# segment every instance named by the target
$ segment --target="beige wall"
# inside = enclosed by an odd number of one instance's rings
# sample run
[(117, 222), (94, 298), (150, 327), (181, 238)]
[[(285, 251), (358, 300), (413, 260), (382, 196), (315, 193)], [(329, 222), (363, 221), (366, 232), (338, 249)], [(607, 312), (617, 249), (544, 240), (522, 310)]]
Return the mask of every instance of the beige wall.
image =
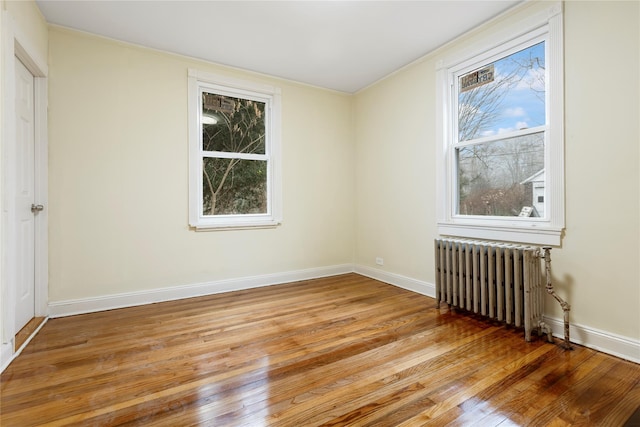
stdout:
[(2, 0), (3, 10), (6, 10), (11, 18), (14, 30), (23, 43), (28, 44), (24, 47), (30, 50), (31, 55), (37, 58), (47, 58), (48, 46), (48, 28), (45, 20), (35, 2), (30, 0), (26, 1), (16, 0)]
[(356, 133), (356, 195), (356, 263), (361, 266), (381, 268), (375, 264), (376, 257), (383, 257), (384, 263), (382, 269), (411, 278), (433, 281), (434, 273), (432, 249), (436, 223), (435, 206), (435, 176), (433, 160), (435, 153), (433, 137), (435, 130), (435, 73), (430, 61), (424, 61), (397, 74), (358, 94), (355, 101)]
[[(299, 270), (353, 263), (354, 181), (352, 171), (354, 156), (352, 129), (352, 98), (346, 95), (260, 76), (168, 54), (136, 47), (52, 26), (49, 33), (49, 98), (50, 298), (51, 302)], [(283, 225), (275, 229), (199, 232), (188, 230), (187, 68), (277, 85), (282, 89)]]
[[(640, 339), (640, 265), (639, 88), (639, 2), (584, 2), (572, 1), (565, 4), (565, 89), (566, 233), (561, 248), (552, 250), (553, 279), (561, 295), (567, 297), (572, 306), (571, 321), (580, 325), (636, 340)], [(432, 240), (435, 236), (435, 116), (435, 60), (466, 43), (463, 38), (358, 94), (355, 101), (357, 166), (356, 171), (356, 264), (373, 267), (375, 256), (384, 256), (387, 271), (434, 284)], [(549, 300), (548, 311), (553, 317), (562, 318), (562, 312)], [(498, 21), (479, 32), (493, 32), (501, 28)], [(526, 7), (533, 9), (547, 6), (534, 3)]]
[(566, 179), (566, 236), (562, 250), (556, 252), (555, 278), (571, 297), (577, 322), (640, 340), (640, 191), (639, 158), (640, 154), (639, 109), (640, 2), (567, 2), (566, 7), (565, 29)]

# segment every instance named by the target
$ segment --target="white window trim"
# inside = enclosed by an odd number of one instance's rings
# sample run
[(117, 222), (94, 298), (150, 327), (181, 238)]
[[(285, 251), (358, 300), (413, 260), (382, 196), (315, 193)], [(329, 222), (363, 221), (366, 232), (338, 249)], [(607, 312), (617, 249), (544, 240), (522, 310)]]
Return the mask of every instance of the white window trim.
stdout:
[[(213, 230), (263, 228), (271, 228), (280, 225), (282, 221), (281, 160), (281, 90), (276, 87), (190, 69), (188, 69), (188, 108), (189, 130), (189, 226), (196, 230)], [(268, 212), (264, 214), (246, 215), (224, 215), (208, 216), (202, 215), (202, 167), (201, 92), (202, 88), (243, 98), (259, 100), (266, 103), (268, 109), (266, 122), (268, 169)]]
[[(560, 246), (565, 224), (564, 199), (564, 148), (563, 29), (562, 2), (557, 2), (547, 9), (506, 25), (503, 30), (478, 40), (466, 49), (462, 49), (437, 61), (436, 66), (436, 101), (436, 128), (437, 154), (436, 158), (437, 212), (437, 226), (439, 235), (506, 241), (554, 246)], [(452, 146), (453, 134), (452, 99), (450, 89), (452, 72), (485, 52), (488, 56), (493, 51), (511, 45), (521, 38), (533, 38), (546, 33), (546, 54), (549, 95), (546, 106), (547, 122), (545, 149), (545, 168), (548, 180), (545, 185), (545, 201), (548, 201), (549, 212), (546, 219), (519, 218), (513, 217), (504, 218), (456, 215), (453, 188), (455, 169)]]

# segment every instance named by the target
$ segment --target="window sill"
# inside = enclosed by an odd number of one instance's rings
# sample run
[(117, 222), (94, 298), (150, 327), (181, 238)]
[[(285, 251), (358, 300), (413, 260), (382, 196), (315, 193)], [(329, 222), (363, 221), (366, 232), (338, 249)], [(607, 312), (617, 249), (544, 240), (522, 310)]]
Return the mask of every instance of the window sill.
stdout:
[(498, 241), (514, 242), (526, 244), (531, 244), (543, 246), (560, 246), (563, 233), (563, 229), (544, 226), (537, 227), (533, 226), (525, 227), (504, 226), (494, 225), (462, 224), (448, 223), (438, 222), (438, 233), (443, 236), (447, 236)]
[(243, 230), (266, 229), (276, 228), (282, 224), (278, 221), (257, 222), (220, 223), (216, 224), (208, 223), (190, 224), (190, 229), (197, 231), (214, 231), (237, 230)]

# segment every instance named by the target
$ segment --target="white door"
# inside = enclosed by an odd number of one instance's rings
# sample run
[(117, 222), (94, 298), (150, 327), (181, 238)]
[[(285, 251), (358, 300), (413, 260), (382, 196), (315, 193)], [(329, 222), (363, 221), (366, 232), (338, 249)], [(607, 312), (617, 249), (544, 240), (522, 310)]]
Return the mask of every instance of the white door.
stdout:
[(30, 321), (35, 315), (35, 256), (34, 245), (35, 217), (38, 211), (34, 197), (35, 182), (34, 177), (35, 168), (34, 95), (34, 77), (26, 67), (16, 58), (15, 82), (16, 86), (16, 158), (15, 203), (16, 213), (15, 218), (16, 254), (16, 320), (15, 329), (16, 333)]

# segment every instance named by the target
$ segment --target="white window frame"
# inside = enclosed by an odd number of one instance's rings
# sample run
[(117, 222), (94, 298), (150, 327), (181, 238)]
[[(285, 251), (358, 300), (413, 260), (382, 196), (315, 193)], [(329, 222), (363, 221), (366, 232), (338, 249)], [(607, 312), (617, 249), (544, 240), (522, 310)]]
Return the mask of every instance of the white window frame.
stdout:
[[(565, 226), (564, 199), (564, 146), (563, 55), (562, 2), (557, 2), (547, 9), (503, 26), (502, 30), (477, 39), (468, 48), (457, 50), (436, 62), (437, 135), (436, 171), (437, 175), (437, 226), (439, 235), (504, 241), (553, 246), (559, 246)], [(456, 76), (474, 64), (478, 64), (502, 53), (510, 54), (515, 47), (531, 41), (531, 45), (540, 40), (545, 40), (546, 59), (545, 57), (547, 90), (545, 106), (546, 110), (546, 126), (539, 127), (545, 131), (545, 218), (533, 218), (457, 215), (457, 175), (454, 143), (457, 139), (457, 117)]]
[[(188, 75), (189, 160), (189, 226), (196, 230), (215, 230), (276, 227), (282, 223), (281, 160), (280, 142), (281, 136), (281, 90), (276, 87), (195, 70), (189, 68)], [(213, 215), (203, 215), (203, 198), (202, 161), (204, 154), (202, 140), (202, 92), (215, 93), (245, 99), (250, 99), (265, 103), (265, 155), (252, 156), (267, 161), (267, 212), (263, 214)]]

